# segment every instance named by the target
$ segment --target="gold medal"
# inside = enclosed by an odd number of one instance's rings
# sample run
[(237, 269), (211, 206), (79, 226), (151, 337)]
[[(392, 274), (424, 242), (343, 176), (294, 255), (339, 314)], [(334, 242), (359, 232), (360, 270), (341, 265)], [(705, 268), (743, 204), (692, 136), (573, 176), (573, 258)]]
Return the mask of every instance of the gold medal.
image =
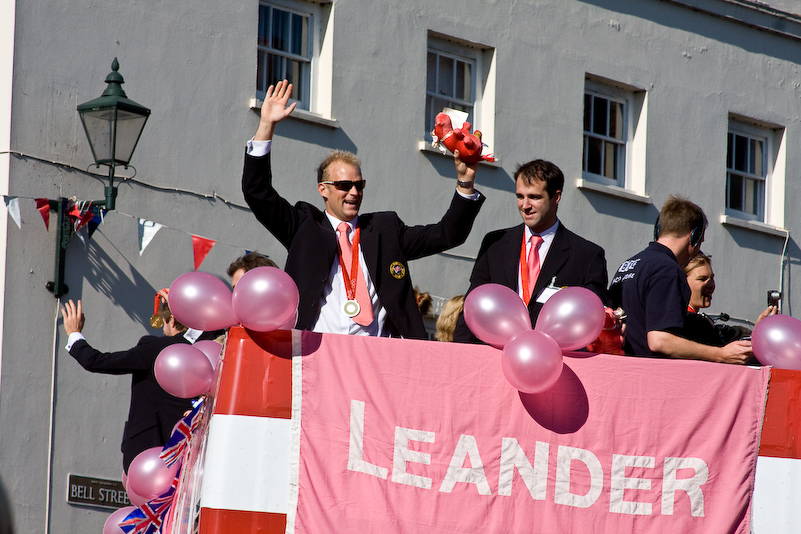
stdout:
[(150, 323), (151, 327), (155, 329), (162, 328), (163, 326), (163, 321), (161, 317), (157, 314), (154, 314), (150, 319)]
[(346, 316), (350, 317), (354, 317), (359, 314), (360, 310), (360, 304), (355, 300), (351, 299), (346, 301), (343, 307), (343, 310)]

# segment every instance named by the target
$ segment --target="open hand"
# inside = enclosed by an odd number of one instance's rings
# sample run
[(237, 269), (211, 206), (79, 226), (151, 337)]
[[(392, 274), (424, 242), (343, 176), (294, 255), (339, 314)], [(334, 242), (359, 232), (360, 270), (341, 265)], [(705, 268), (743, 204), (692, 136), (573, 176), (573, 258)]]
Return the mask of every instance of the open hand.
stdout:
[(76, 332), (81, 332), (85, 322), (85, 318), (82, 312), (82, 303), (79, 299), (76, 304), (70, 299), (64, 306), (62, 310), (63, 321), (66, 333), (69, 335)]

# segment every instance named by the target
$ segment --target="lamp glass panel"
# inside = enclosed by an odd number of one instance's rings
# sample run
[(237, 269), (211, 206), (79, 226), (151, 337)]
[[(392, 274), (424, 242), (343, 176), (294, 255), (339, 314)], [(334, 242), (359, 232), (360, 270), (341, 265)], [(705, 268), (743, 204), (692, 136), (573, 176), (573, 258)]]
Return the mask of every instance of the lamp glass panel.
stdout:
[(148, 117), (122, 110), (119, 110), (117, 120), (116, 161), (125, 164), (129, 162), (131, 158), (146, 121)]
[(106, 162), (110, 162), (113, 156), (114, 140), (114, 134), (113, 125), (116, 114), (116, 109), (100, 109), (81, 113), (81, 117), (93, 154), (94, 158), (97, 163)]

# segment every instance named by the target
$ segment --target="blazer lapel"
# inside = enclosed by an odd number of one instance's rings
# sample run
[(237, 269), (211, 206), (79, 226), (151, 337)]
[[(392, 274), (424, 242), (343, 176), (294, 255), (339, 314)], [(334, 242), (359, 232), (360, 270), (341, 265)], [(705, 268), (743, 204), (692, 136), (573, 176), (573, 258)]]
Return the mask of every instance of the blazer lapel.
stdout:
[(511, 261), (497, 261), (501, 269), (499, 283), (518, 291), (518, 277), (520, 250), (524, 233), (524, 225), (522, 224), (510, 231), (504, 236), (500, 255), (501, 258), (510, 258)]
[(359, 215), (360, 239), (360, 247), (370, 274), (370, 277), (377, 290), (382, 273), (380, 262), (380, 248), (381, 234), (372, 222), (371, 214)]
[[(569, 244), (566, 238), (561, 221), (549, 249), (536, 284), (535, 289), (537, 295), (547, 286), (569, 258)], [(556, 283), (558, 286), (559, 280), (557, 277)]]

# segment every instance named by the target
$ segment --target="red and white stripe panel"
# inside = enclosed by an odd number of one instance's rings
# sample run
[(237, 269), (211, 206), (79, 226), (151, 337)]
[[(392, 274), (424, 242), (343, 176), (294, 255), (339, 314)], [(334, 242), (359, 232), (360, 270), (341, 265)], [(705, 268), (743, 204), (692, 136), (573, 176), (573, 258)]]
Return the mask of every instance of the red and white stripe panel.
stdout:
[(292, 338), (290, 332), (277, 332), (252, 338), (241, 326), (229, 330), (216, 402), (209, 428), (201, 495), (200, 534), (228, 534), (251, 533), (276, 534), (285, 532), (290, 495), (286, 488), (290, 488), (292, 392)]
[(801, 467), (801, 372), (777, 369), (772, 369), (757, 465), (752, 520), (752, 531), (756, 534), (794, 534), (801, 531)]

